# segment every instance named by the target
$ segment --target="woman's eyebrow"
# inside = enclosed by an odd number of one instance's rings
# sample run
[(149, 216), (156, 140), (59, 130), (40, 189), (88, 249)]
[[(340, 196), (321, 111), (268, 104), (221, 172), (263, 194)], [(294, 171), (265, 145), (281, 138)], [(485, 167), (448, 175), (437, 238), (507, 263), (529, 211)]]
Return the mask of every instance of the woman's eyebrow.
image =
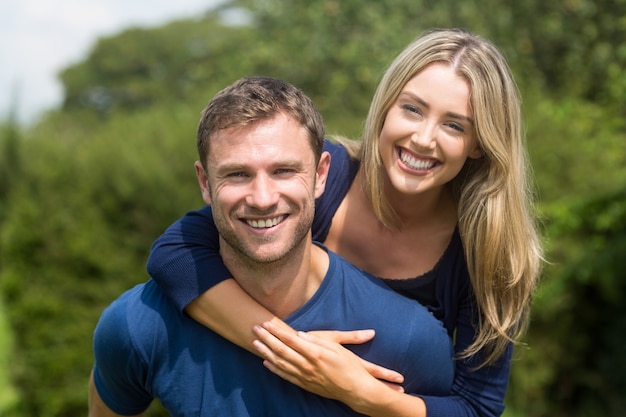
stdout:
[[(427, 109), (430, 109), (430, 105), (425, 101), (421, 98), (413, 93), (404, 91), (400, 94), (399, 99), (403, 96), (407, 96), (406, 98), (410, 99), (416, 102)], [(473, 125), (474, 123), (474, 119), (470, 117), (453, 112), (446, 112), (446, 115), (453, 118), (465, 121)]]

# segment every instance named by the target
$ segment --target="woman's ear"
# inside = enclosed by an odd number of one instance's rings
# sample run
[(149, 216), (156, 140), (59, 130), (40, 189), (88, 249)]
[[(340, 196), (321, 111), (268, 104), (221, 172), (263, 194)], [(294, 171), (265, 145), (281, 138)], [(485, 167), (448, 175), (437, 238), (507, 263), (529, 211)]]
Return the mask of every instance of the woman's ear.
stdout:
[(481, 148), (477, 145), (476, 146), (476, 147), (470, 151), (469, 155), (468, 153), (468, 158), (473, 159), (479, 159), (483, 157), (483, 152)]

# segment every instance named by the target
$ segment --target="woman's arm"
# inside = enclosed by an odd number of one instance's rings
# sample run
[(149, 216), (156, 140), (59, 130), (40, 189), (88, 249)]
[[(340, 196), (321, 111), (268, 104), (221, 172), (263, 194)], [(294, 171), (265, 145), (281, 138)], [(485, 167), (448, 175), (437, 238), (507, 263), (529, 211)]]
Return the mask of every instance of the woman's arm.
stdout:
[[(225, 266), (219, 253), (219, 235), (214, 224), (210, 205), (199, 210), (190, 212), (169, 227), (166, 231), (153, 245), (147, 266), (148, 272), (180, 310), (183, 310), (194, 319), (239, 346), (253, 353), (258, 354), (251, 344), (255, 338), (252, 330), (253, 326), (263, 322), (270, 322), (285, 332), (296, 333), (293, 329), (266, 309), (250, 296), (239, 286)], [(338, 343), (361, 344), (372, 338), (358, 331), (353, 332), (324, 332), (324, 336)], [(391, 381), (397, 380), (399, 374), (371, 364), (368, 369)]]
[[(169, 227), (153, 244), (147, 267), (149, 274), (181, 311), (185, 310), (194, 319), (241, 347), (253, 352), (252, 343), (254, 337), (251, 331), (253, 325), (267, 321), (286, 326), (243, 291), (233, 279), (231, 274), (225, 266), (219, 253), (219, 234), (215, 226), (210, 205), (198, 210), (189, 212)], [(359, 165), (350, 159), (345, 149), (341, 146), (325, 141), (323, 150), (331, 153), (333, 161), (331, 165), (325, 193), (317, 200), (313, 231), (317, 238), (323, 240), (331, 223), (334, 212), (346, 193)], [(346, 335), (343, 340), (348, 340)]]
[[(219, 253), (219, 234), (215, 226), (210, 205), (201, 209), (189, 212), (170, 226), (154, 243), (147, 264), (148, 273), (159, 285), (181, 312), (196, 298), (217, 284), (232, 277), (232, 275), (225, 266)], [(332, 222), (332, 218), (337, 207), (347, 192), (358, 167), (358, 163), (349, 159), (344, 147), (325, 141), (323, 150), (331, 153), (332, 161), (324, 194), (316, 202), (315, 216), (312, 228), (315, 240), (323, 241)], [(213, 299), (207, 299), (207, 303), (201, 302), (211, 311)], [(190, 310), (192, 317), (196, 310)], [(244, 330), (249, 331), (250, 326)]]
[(206, 206), (199, 210), (190, 212), (170, 226), (154, 243), (147, 265), (148, 272), (180, 310), (183, 310), (198, 322), (211, 329), (237, 345), (254, 353), (251, 342), (255, 339), (252, 330), (254, 325), (267, 320), (289, 332), (293, 330), (250, 297), (236, 282), (224, 264), (219, 253), (219, 234), (213, 220), (211, 206)]
[[(346, 404), (359, 413), (374, 417), (379, 416), (390, 417), (426, 417), (426, 407), (424, 401), (416, 396), (405, 394), (399, 385), (389, 383), (377, 378), (389, 379), (387, 374), (379, 374), (369, 368), (370, 364), (339, 344), (313, 332), (287, 332), (271, 323), (263, 323), (263, 326), (255, 326), (254, 331), (258, 339), (254, 343), (255, 349), (265, 358), (264, 365), (269, 369), (284, 379), (306, 390), (325, 397), (338, 400)], [(397, 384), (403, 381), (399, 378), (395, 378)]]
[(253, 342), (256, 338), (252, 330), (254, 326), (263, 321), (267, 321), (286, 332), (295, 334), (294, 330), (258, 303), (243, 290), (234, 279), (226, 279), (212, 287), (190, 303), (185, 310), (193, 319), (216, 332), (228, 340), (257, 355), (259, 354), (253, 347)]
[(206, 206), (199, 210), (189, 212), (170, 226), (153, 244), (147, 264), (148, 274), (157, 282), (164, 292), (175, 304), (181, 311), (193, 300), (210, 288), (233, 276), (224, 264), (219, 253), (219, 234), (214, 224), (211, 207)]
[[(286, 332), (270, 323), (254, 328), (258, 340), (253, 343), (260, 355), (266, 359), (265, 366), (281, 377), (309, 391), (344, 402), (356, 411), (371, 416), (423, 416), (434, 417), (452, 416), (493, 417), (502, 415), (510, 368), (512, 345), (495, 365), (476, 369), (481, 363), (480, 354), (456, 362), (453, 385), (449, 396), (413, 396), (389, 389), (389, 384), (384, 384), (374, 378), (372, 372), (365, 372), (357, 356), (342, 346), (322, 340), (309, 333)], [(472, 342), (474, 335), (474, 309), (469, 295), (461, 304), (457, 327), (455, 350), (459, 354)]]
[[(469, 358), (456, 361), (455, 374), (450, 397), (435, 397), (423, 396), (428, 410), (428, 417), (454, 416), (491, 417), (501, 416), (505, 408), (504, 401), (508, 384), (513, 347), (511, 344), (506, 352), (494, 365), (478, 368), (482, 362), (481, 351)], [(461, 302), (456, 325), (455, 354), (463, 352), (475, 338), (476, 308), (470, 291)]]

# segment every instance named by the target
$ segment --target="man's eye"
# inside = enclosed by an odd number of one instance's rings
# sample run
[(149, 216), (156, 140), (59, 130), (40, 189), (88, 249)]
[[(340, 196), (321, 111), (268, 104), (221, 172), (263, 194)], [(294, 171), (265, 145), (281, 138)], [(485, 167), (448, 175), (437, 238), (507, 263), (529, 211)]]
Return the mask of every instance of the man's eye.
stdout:
[(244, 177), (247, 175), (243, 172), (235, 172), (227, 174), (227, 177)]
[(294, 172), (294, 170), (289, 168), (283, 168), (275, 170), (276, 174), (286, 174)]

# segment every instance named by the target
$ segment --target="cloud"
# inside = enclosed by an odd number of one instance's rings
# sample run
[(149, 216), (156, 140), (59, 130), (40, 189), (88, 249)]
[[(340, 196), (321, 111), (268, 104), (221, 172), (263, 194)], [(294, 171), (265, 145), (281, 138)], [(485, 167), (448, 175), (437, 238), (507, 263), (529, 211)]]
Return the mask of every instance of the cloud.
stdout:
[(215, 6), (219, 0), (136, 0), (132, 1), (122, 0), (21, 0), (0, 2), (0, 92), (0, 120), (5, 119), (11, 107), (16, 106), (18, 120), (24, 123), (32, 123), (45, 110), (58, 106), (62, 100), (62, 88), (56, 75), (65, 67), (84, 58), (96, 40), (100, 37), (113, 34), (131, 26), (154, 26), (179, 18), (196, 16)]

